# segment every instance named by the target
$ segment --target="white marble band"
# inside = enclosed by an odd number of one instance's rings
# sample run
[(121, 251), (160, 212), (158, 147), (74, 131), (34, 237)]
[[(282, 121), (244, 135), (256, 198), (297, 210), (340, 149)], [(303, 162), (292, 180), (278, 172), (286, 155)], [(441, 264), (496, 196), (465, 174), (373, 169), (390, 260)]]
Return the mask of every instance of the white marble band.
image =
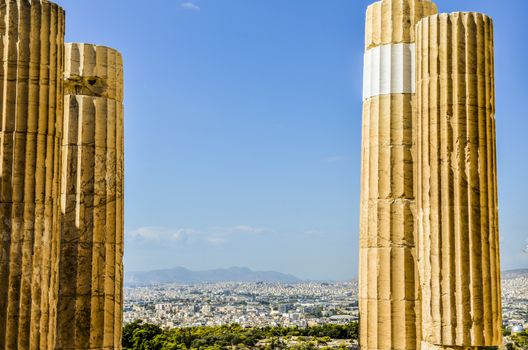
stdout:
[(364, 57), (363, 99), (365, 100), (372, 97), (382, 95), (400, 93), (415, 93), (415, 44), (388, 44), (367, 50)]

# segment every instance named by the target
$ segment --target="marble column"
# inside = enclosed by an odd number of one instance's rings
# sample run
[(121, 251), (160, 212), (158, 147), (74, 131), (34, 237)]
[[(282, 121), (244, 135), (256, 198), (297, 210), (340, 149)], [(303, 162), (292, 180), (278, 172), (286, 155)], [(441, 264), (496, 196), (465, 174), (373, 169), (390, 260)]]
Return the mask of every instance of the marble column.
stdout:
[(382, 0), (369, 6), (367, 12), (363, 102), (361, 211), (360, 218), (360, 270), (359, 274), (360, 342), (361, 349), (415, 349), (420, 339), (420, 300), (415, 245), (414, 169), (413, 164), (413, 104), (415, 89), (415, 44), (415, 24), (424, 17), (438, 13), (435, 4), (426, 0)]
[(60, 301), (58, 317), (57, 349), (121, 349), (123, 282), (123, 182), (124, 178), (123, 121), (123, 68), (121, 55), (115, 49), (87, 44), (66, 44), (65, 60), (64, 133), (62, 148), (63, 163), (62, 180), (62, 238), (60, 276)]
[(469, 348), (500, 346), (502, 341), (501, 318), (501, 296), (497, 202), (497, 173), (495, 137), (495, 115), (493, 28), (491, 18), (479, 13), (453, 13), (428, 17), (417, 24), (417, 107), (416, 119), (417, 141), (417, 189), (418, 249), (422, 295), (423, 349), (440, 348)]
[(0, 110), (1, 115), (0, 132), (0, 350), (54, 349), (57, 299), (58, 261), (60, 237), (60, 145), (62, 132), (64, 12), (58, 5), (44, 0), (0, 0)]

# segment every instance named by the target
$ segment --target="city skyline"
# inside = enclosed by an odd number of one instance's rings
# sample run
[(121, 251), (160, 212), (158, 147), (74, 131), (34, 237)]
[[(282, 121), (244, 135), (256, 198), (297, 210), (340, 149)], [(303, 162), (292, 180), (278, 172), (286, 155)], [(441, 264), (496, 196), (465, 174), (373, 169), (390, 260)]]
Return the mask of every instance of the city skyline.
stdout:
[[(126, 7), (120, 2), (58, 0), (67, 9), (69, 30), (66, 40), (98, 42), (122, 50), (125, 56), (126, 112), (126, 235), (125, 268), (129, 270), (147, 270), (180, 266), (197, 270), (235, 266), (246, 266), (256, 270), (276, 270), (311, 279), (344, 279), (357, 277), (362, 69), (363, 65), (364, 14), (369, 1), (337, 1), (329, 5), (316, 1), (291, 2), (195, 1), (158, 1), (156, 7), (140, 1)], [(528, 90), (523, 81), (523, 57), (528, 51), (523, 35), (522, 22), (528, 19), (526, 2), (518, 0), (509, 2), (509, 7), (488, 0), (479, 2), (461, 1), (455, 4), (437, 1), (440, 11), (468, 10), (485, 12), (495, 19), (499, 185), (500, 220), (503, 269), (527, 267), (528, 219), (523, 214), (528, 208), (523, 198), (528, 194), (528, 184), (522, 179), (528, 165), (523, 163), (527, 148), (521, 135), (528, 125), (521, 103)], [(89, 25), (96, 15), (98, 26)]]

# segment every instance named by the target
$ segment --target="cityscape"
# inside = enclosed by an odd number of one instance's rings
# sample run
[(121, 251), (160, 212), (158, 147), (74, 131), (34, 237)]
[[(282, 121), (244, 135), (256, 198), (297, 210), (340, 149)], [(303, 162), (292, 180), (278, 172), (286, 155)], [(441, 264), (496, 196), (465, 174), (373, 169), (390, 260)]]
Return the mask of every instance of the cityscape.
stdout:
[[(181, 327), (214, 326), (237, 324), (243, 327), (292, 326), (304, 327), (328, 324), (343, 324), (358, 321), (358, 282), (306, 282), (290, 283), (236, 282), (204, 283), (180, 283), (125, 287), (124, 314), (124, 324), (140, 320), (166, 328)], [(528, 328), (528, 271), (504, 273), (502, 284), (503, 306), (503, 325), (515, 333)]]
[(310, 282), (288, 283), (234, 282), (224, 282), (222, 283), (175, 284), (162, 284), (154, 286), (125, 287), (124, 316), (124, 324), (129, 323), (139, 319), (165, 328), (180, 327), (211, 326), (238, 324), (244, 327), (289, 326), (303, 327), (327, 324), (346, 324), (358, 320), (357, 282)]
[(528, 272), (524, 269), (524, 273), (518, 272), (506, 273), (502, 281), (502, 304), (503, 322), (504, 326), (510, 329), (514, 332), (519, 332), (523, 330), (528, 330)]
[(525, 73), (527, 4), (463, 0), (438, 6), (431, 0), (377, 0), (343, 1), (323, 4), (318, 0), (290, 1), (254, 1), (160, 0), (152, 2), (49, 0), (0, 0), (0, 83), (0, 179), (0, 350), (477, 350), (528, 350), (528, 225), (525, 172), (527, 118), (523, 118), (527, 88)]

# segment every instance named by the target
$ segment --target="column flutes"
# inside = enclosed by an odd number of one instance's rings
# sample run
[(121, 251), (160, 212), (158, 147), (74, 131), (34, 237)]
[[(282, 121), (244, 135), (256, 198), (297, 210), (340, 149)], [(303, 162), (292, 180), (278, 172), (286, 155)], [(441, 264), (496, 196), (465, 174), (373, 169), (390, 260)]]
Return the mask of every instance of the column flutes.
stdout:
[(417, 27), (417, 186), (418, 190), (417, 203), (420, 273), (422, 289), (423, 348), (499, 346), (502, 341), (500, 273), (497, 204), (497, 184), (495, 134), (495, 112), (493, 46), (493, 30), (491, 18), (478, 13), (455, 13), (432, 16), (421, 21)]
[(58, 320), (57, 349), (120, 349), (122, 321), (123, 245), (123, 71), (121, 55), (115, 50), (105, 47), (86, 44), (66, 44), (65, 75), (65, 95), (62, 188), (62, 241), (60, 278), (60, 302)]
[(361, 211), (360, 218), (360, 270), (359, 274), (360, 290), (359, 296), (360, 314), (360, 344), (363, 349), (415, 349), (420, 336), (419, 291), (415, 251), (413, 141), (413, 102), (415, 89), (414, 62), (414, 26), (421, 18), (437, 13), (436, 5), (426, 0), (383, 0), (372, 4), (367, 11), (363, 104)]
[(57, 5), (44, 0), (0, 0), (0, 111), (1, 115), (0, 136), (0, 349), (53, 349), (55, 338), (55, 323), (56, 319), (60, 212), (59, 200), (60, 182), (60, 144), (62, 131), (64, 11)]

